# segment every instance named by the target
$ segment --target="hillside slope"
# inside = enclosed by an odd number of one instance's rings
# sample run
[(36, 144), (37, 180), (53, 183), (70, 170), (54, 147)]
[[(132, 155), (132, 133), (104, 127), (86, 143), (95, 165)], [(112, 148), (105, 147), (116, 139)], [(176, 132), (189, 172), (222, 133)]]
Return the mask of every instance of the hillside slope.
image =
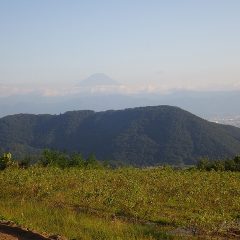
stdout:
[(167, 106), (158, 106), (156, 107), (145, 107), (113, 111), (98, 112), (90, 111), (74, 111), (59, 115), (41, 115), (21, 114), (9, 116), (0, 119), (0, 141), (1, 151), (11, 151), (17, 156), (22, 156), (28, 153), (38, 152), (45, 148), (50, 148), (69, 151), (78, 151), (86, 155), (94, 152), (99, 159), (115, 160), (140, 166), (153, 165), (165, 163), (176, 164), (192, 164), (196, 162), (198, 158), (207, 156), (211, 159), (230, 157), (240, 153), (240, 129), (235, 127), (222, 125), (209, 122), (179, 108)]

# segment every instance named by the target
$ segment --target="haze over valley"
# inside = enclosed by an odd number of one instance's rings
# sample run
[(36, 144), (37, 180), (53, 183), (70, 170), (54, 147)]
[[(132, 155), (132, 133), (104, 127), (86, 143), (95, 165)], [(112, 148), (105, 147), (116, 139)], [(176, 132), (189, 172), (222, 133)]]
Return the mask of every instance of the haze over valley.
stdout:
[(240, 101), (240, 91), (210, 91), (180, 90), (170, 89), (164, 92), (157, 88), (155, 89), (146, 86), (136, 90), (134, 86), (123, 84), (102, 73), (94, 74), (83, 80), (78, 81), (64, 90), (59, 90), (56, 85), (56, 89), (52, 88), (45, 91), (40, 91), (32, 90), (28, 93), (22, 93), (20, 88), (18, 93), (10, 93), (10, 96), (1, 96), (0, 106), (1, 110), (0, 115), (1, 117), (12, 114), (23, 113), (42, 114), (46, 113), (51, 114), (56, 114), (63, 113), (67, 111), (78, 110), (89, 110), (100, 111), (114, 109), (112, 110), (123, 109), (133, 107), (145, 106), (170, 105), (179, 107), (189, 111), (206, 119), (234, 125), (235, 121), (221, 121), (221, 119), (235, 118), (240, 115), (239, 103)]

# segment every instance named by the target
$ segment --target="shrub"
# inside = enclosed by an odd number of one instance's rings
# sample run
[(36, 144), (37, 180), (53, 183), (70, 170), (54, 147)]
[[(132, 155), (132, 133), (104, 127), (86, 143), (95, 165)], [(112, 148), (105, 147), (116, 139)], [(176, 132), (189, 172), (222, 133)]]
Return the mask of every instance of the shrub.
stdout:
[(13, 159), (12, 161), (12, 156), (10, 152), (6, 153), (5, 152), (1, 158), (0, 156), (0, 170), (3, 170), (8, 167), (14, 164)]
[(197, 164), (197, 169), (202, 170), (211, 171), (209, 170), (222, 171), (240, 171), (240, 156), (237, 156), (232, 159), (220, 160), (210, 161), (210, 160), (205, 158), (200, 160)]

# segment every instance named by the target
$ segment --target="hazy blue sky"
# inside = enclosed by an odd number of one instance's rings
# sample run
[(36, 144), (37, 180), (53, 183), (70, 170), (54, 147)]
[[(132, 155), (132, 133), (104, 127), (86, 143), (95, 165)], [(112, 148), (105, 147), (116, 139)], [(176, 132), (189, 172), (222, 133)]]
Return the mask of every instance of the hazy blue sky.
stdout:
[(103, 72), (125, 85), (131, 85), (131, 89), (136, 88), (140, 91), (146, 88), (163, 90), (170, 89), (212, 89), (240, 89), (240, 0), (94, 0), (0, 0), (0, 92), (13, 90), (17, 93), (21, 87), (26, 89), (51, 87), (62, 88), (73, 86), (77, 82), (96, 72)]

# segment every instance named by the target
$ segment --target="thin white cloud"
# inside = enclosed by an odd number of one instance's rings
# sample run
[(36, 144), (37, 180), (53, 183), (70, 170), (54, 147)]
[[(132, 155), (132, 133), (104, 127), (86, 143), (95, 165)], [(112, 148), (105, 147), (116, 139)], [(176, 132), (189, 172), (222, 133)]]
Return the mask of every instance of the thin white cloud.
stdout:
[[(173, 82), (161, 83), (153, 83), (131, 84), (109, 85), (93, 86), (89, 87), (75, 86), (61, 86), (57, 87), (53, 86), (31, 87), (20, 86), (4, 85), (0, 85), (0, 96), (5, 97), (15, 95), (25, 95), (33, 93), (44, 96), (48, 97), (67, 96), (81, 94), (114, 94), (123, 94), (128, 95), (149, 93), (147, 94), (156, 93), (161, 93), (163, 94), (180, 90), (192, 90), (205, 91), (209, 90), (209, 85), (206, 87), (200, 80), (195, 86), (187, 87), (181, 83), (177, 84)], [(217, 91), (228, 90), (240, 90), (240, 83), (236, 82), (234, 85), (234, 89), (227, 84), (224, 85), (222, 84), (218, 86), (214, 85), (211, 90)]]
[(0, 94), (3, 98), (4, 97), (15, 95), (22, 95), (31, 93), (35, 91), (33, 88), (20, 87), (8, 85), (0, 85)]

